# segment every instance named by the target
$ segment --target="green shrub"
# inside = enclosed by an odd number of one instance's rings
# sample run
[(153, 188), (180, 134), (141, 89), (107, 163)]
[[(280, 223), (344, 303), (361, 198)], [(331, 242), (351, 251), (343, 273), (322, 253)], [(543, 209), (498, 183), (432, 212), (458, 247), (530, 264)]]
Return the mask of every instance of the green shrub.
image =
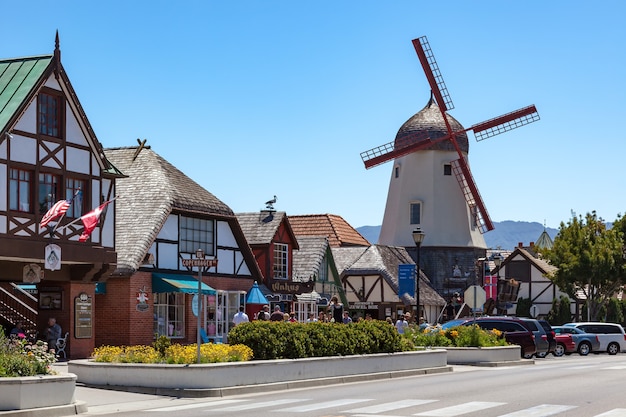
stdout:
[(416, 327), (412, 326), (405, 330), (404, 336), (412, 342), (415, 346), (432, 347), (479, 347), (504, 346), (508, 344), (500, 331), (494, 329), (489, 331), (481, 329), (478, 325), (472, 325), (468, 326), (457, 326), (446, 330), (436, 327), (420, 330)]
[(402, 339), (393, 326), (385, 322), (376, 320), (367, 320), (346, 325), (341, 324), (316, 322), (308, 323), (295, 323), (256, 321), (239, 324), (230, 331), (228, 335), (229, 343), (246, 345), (253, 350), (255, 360), (270, 359), (315, 357), (397, 352), (412, 349)]

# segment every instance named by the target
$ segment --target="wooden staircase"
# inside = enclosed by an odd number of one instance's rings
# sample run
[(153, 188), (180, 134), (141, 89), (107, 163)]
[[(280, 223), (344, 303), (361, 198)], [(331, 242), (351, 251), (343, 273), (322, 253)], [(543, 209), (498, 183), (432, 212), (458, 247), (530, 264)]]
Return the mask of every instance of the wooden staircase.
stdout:
[(24, 330), (31, 335), (35, 335), (37, 331), (37, 325), (38, 309), (37, 298), (27, 292), (12, 282), (2, 282), (0, 285), (0, 320), (9, 330), (13, 328), (18, 321), (22, 322)]

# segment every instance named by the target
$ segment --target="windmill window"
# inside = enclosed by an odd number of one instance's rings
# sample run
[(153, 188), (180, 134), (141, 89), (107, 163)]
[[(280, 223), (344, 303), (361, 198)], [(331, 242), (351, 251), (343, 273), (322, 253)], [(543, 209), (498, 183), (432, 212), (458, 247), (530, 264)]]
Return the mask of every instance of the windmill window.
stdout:
[(449, 164), (444, 164), (444, 176), (448, 176), (452, 175), (452, 166)]
[(395, 178), (399, 178), (399, 167), (397, 166), (395, 167), (394, 168), (394, 174)]
[(421, 203), (415, 202), (414, 203), (410, 203), (410, 224), (413, 225), (417, 225), (421, 224)]
[(59, 138), (61, 137), (62, 115), (62, 96), (50, 94), (42, 93), (38, 97), (38, 133), (49, 136)]
[(10, 169), (9, 188), (9, 209), (12, 210), (29, 213), (31, 212), (32, 186), (33, 173), (29, 171), (18, 169)]

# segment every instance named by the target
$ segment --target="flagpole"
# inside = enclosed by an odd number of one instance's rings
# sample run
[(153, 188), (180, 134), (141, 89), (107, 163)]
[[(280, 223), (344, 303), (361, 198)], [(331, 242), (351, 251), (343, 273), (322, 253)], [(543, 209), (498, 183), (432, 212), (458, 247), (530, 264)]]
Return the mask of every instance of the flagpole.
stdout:
[[(75, 219), (69, 223), (63, 226), (58, 230), (60, 230), (64, 229), (80, 221), (83, 216), (82, 216)], [(110, 200), (103, 202), (100, 206), (104, 204), (109, 204), (118, 198), (119, 197), (115, 197)]]
[[(50, 232), (50, 237), (53, 237), (62, 219), (65, 217), (66, 211), (65, 211), (58, 220), (54, 227)], [(73, 204), (76, 197), (80, 192), (81, 194), (81, 188), (77, 189), (74, 195), (70, 201), (70, 206)], [(61, 228), (62, 229), (68, 226), (69, 224)], [(71, 224), (74, 222), (70, 223)]]

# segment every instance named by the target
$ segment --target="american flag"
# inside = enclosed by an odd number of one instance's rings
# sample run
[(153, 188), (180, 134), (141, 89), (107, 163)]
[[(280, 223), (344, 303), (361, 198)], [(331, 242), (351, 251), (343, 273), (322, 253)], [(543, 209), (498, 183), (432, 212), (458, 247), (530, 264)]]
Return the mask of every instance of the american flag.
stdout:
[(46, 213), (41, 220), (40, 224), (40, 228), (44, 228), (52, 221), (64, 215), (70, 206), (72, 200), (60, 200), (54, 204)]

